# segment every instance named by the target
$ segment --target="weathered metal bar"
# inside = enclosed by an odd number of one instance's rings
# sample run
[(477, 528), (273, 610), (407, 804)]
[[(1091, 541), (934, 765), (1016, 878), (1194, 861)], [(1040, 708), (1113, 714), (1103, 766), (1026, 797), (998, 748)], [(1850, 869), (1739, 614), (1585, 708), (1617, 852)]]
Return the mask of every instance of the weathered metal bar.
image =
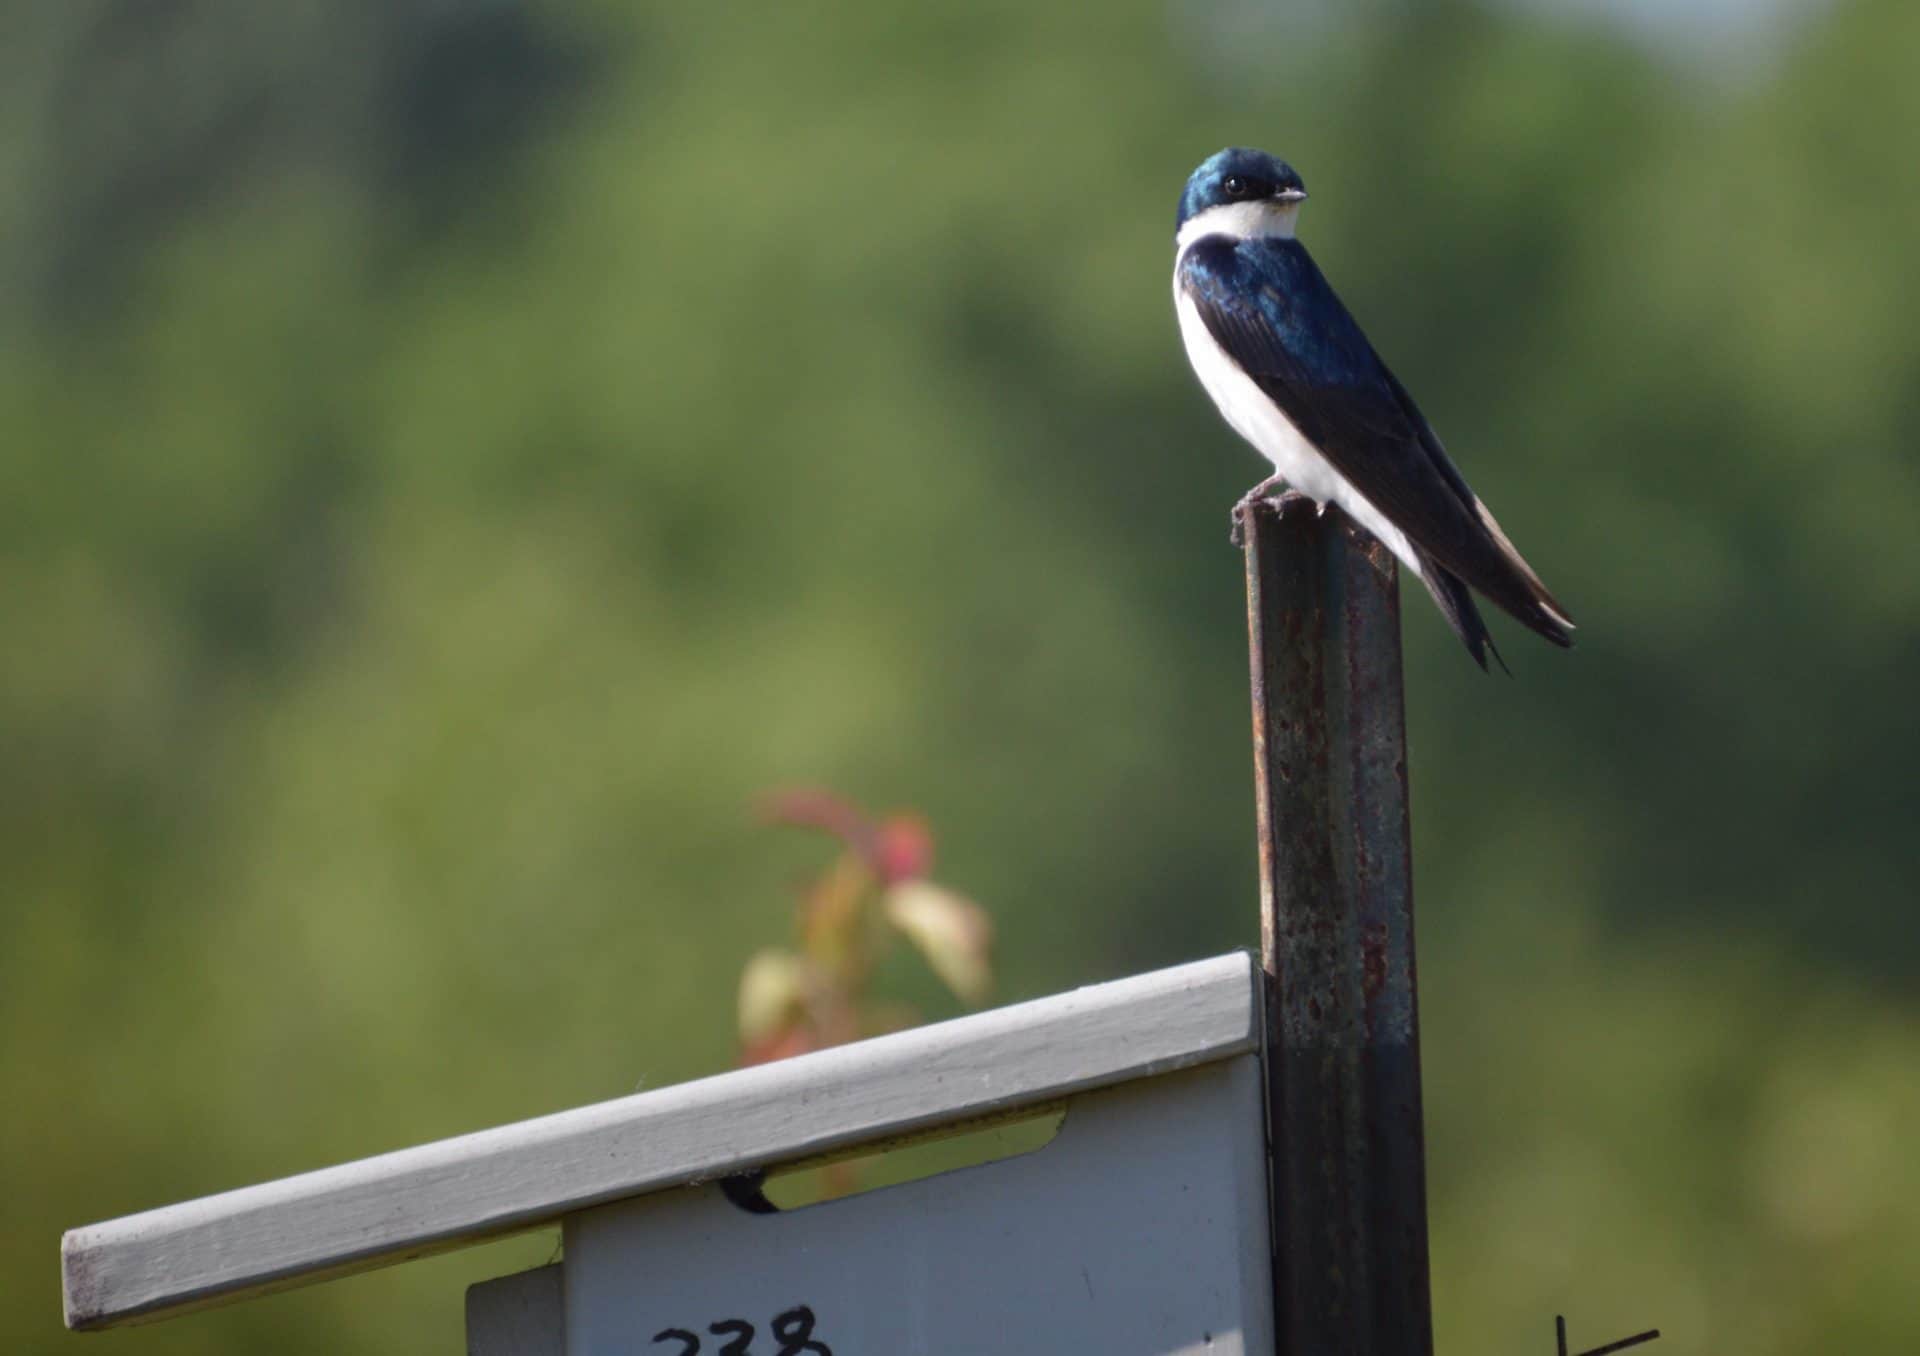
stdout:
[(1395, 560), (1337, 508), (1319, 515), (1312, 500), (1291, 493), (1276, 505), (1261, 505), (1244, 524), (1259, 836), (1276, 1339), (1278, 1356), (1430, 1356), (1432, 1349), (1399, 611)]

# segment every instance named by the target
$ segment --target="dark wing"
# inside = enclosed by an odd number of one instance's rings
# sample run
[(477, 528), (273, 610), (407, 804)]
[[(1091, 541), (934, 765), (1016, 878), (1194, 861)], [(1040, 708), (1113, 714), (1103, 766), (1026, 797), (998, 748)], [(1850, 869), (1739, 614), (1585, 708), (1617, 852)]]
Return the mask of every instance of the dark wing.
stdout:
[[(1402, 530), (1420, 552), (1472, 586), (1529, 628), (1560, 645), (1571, 645), (1571, 622), (1467, 485), (1403, 387), (1385, 366), (1299, 242), (1279, 239), (1236, 240), (1224, 236), (1202, 239), (1182, 259), (1180, 284), (1213, 337), (1353, 487)], [(1472, 649), (1478, 648), (1457, 617), (1465, 591), (1430, 579), (1428, 587)]]

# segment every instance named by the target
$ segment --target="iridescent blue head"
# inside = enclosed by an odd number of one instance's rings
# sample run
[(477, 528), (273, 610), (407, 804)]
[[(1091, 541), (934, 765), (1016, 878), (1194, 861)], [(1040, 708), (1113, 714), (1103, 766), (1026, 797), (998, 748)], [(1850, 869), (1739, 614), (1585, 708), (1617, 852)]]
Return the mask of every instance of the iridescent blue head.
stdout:
[[(1175, 231), (1212, 209), (1225, 209), (1214, 214), (1224, 225), (1231, 221), (1243, 227), (1269, 218), (1284, 219), (1290, 235), (1292, 216), (1307, 195), (1299, 174), (1288, 164), (1260, 150), (1232, 147), (1217, 152), (1201, 164), (1190, 177), (1180, 199)], [(1227, 227), (1234, 234), (1253, 234), (1257, 231)]]

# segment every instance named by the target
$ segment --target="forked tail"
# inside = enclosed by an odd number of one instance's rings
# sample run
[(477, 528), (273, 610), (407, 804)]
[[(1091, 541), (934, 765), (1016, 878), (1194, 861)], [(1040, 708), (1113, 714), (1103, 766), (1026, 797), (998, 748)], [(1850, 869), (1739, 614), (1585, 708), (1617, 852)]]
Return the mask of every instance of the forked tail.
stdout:
[(1510, 677), (1511, 672), (1500, 655), (1466, 583), (1425, 552), (1418, 552), (1421, 565), (1421, 578), (1448, 624), (1484, 672), (1489, 654)]

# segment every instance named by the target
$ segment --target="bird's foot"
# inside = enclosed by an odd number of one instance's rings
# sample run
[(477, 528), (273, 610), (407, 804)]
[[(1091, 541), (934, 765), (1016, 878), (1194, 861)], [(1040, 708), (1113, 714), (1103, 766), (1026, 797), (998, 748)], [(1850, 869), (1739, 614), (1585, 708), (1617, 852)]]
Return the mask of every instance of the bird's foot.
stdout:
[(1264, 480), (1248, 491), (1230, 510), (1230, 541), (1235, 548), (1244, 548), (1246, 537), (1246, 525), (1248, 518), (1260, 503), (1274, 498), (1285, 489), (1286, 483), (1283, 476), (1275, 475)]

